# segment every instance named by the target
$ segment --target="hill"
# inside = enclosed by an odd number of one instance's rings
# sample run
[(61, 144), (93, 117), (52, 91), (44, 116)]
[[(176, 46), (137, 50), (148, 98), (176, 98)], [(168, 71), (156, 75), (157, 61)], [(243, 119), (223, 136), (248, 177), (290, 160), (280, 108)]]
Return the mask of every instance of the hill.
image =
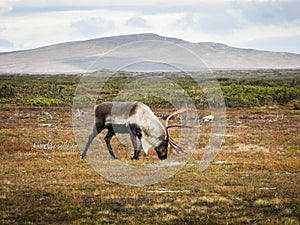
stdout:
[(109, 37), (80, 41), (63, 43), (29, 50), (12, 52), (0, 53), (0, 74), (14, 74), (18, 73), (27, 74), (34, 74), (38, 73), (49, 74), (72, 73), (82, 73), (100, 70), (117, 70), (140, 71), (197, 71), (209, 69), (216, 70), (228, 69), (232, 70), (251, 69), (284, 69), (288, 68), (295, 69), (300, 68), (300, 55), (291, 53), (263, 51), (259, 50), (234, 48), (230, 46), (218, 43), (206, 42), (193, 43), (175, 38), (165, 37), (154, 34), (137, 34)]

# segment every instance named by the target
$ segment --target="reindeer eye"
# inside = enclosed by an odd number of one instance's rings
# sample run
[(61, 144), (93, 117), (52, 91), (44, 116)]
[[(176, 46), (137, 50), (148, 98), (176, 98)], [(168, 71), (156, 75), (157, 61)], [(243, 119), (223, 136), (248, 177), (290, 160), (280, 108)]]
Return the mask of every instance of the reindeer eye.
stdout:
[(166, 136), (164, 135), (162, 135), (157, 138), (161, 141), (162, 141), (166, 140)]

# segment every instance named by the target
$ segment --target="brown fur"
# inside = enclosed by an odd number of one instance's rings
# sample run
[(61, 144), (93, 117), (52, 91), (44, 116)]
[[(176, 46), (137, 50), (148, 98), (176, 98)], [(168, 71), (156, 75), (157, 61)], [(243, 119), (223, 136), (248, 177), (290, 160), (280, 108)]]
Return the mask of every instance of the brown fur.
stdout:
[[(109, 131), (105, 137), (105, 141), (112, 158), (116, 158), (110, 144), (110, 139), (117, 133), (129, 133), (134, 148), (134, 152), (131, 159), (138, 159), (139, 152), (143, 147), (146, 154), (150, 146), (155, 149), (160, 159), (164, 159), (167, 158), (168, 137), (165, 129), (153, 112), (145, 104), (138, 102), (104, 102), (95, 107), (95, 125), (92, 134), (89, 136), (88, 141), (81, 155), (82, 159), (86, 157), (86, 153), (92, 141), (102, 130), (106, 129)], [(136, 138), (138, 138), (141, 144), (138, 148)]]

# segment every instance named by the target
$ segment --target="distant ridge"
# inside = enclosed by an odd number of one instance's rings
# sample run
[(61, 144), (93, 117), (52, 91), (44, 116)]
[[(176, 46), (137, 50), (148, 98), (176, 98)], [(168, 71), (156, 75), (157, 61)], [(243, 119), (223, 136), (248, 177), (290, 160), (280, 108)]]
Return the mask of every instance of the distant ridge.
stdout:
[[(221, 43), (205, 42), (192, 43), (187, 41), (172, 37), (166, 37), (150, 33), (143, 33), (141, 34), (134, 34), (99, 38), (88, 40), (62, 43), (29, 50), (21, 51), (0, 53), (0, 74), (55, 74), (70, 73), (72, 74), (90, 72), (98, 70), (116, 70), (145, 71), (172, 71), (176, 68), (180, 68), (191, 71), (200, 71), (204, 69), (220, 70), (227, 69), (235, 70), (246, 69), (300, 69), (300, 55), (291, 53), (263, 51), (259, 50), (235, 48)], [(187, 57), (180, 51), (180, 47), (192, 52), (200, 58), (202, 63), (196, 62)], [(144, 61), (150, 54), (150, 62)], [(125, 67), (120, 67), (120, 65), (128, 65)]]

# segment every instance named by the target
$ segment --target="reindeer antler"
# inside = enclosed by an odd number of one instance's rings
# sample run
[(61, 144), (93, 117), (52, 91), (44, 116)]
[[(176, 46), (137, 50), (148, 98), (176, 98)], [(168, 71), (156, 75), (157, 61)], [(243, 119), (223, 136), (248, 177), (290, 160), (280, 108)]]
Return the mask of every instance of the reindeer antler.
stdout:
[(167, 117), (165, 121), (165, 123), (167, 134), (169, 139), (169, 143), (172, 148), (174, 148), (177, 153), (182, 152), (184, 152), (184, 147), (183, 147), (170, 136), (168, 129), (173, 127), (188, 128), (194, 128), (190, 126), (180, 125), (182, 124), (177, 124), (169, 125), (169, 120), (173, 117), (177, 115), (190, 110), (195, 111), (194, 109), (190, 109), (186, 107), (184, 108), (183, 108), (174, 112)]

